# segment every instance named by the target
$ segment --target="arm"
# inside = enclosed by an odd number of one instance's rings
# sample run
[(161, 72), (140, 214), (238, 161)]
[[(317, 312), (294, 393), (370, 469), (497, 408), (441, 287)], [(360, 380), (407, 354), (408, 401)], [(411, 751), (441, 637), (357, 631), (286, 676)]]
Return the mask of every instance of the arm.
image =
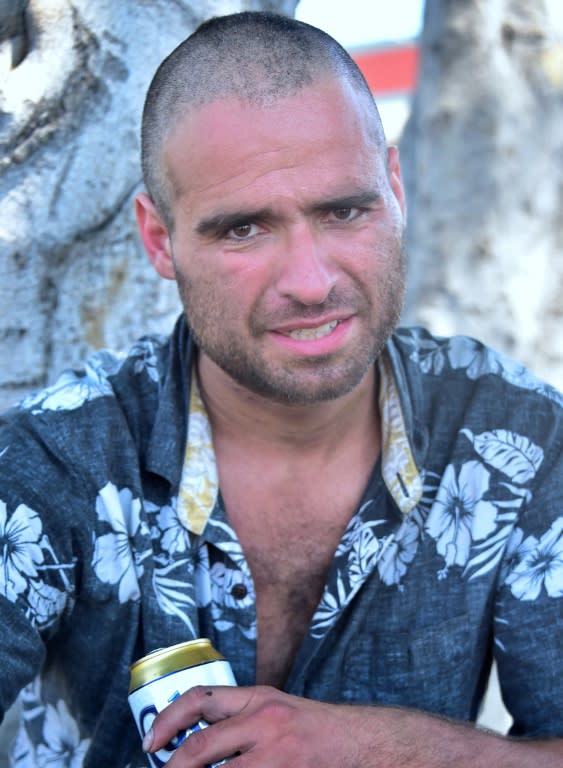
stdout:
[(395, 708), (329, 704), (295, 697), (268, 687), (243, 688), (197, 687), (182, 696), (159, 715), (145, 740), (144, 748), (152, 752), (157, 751), (180, 730), (202, 718), (213, 724), (208, 728), (193, 734), (178, 749), (169, 763), (169, 768), (200, 768), (225, 756), (240, 753), (241, 757), (233, 762), (233, 768), (304, 768), (312, 765), (339, 768), (452, 768), (490, 768), (557, 768), (563, 759), (563, 739), (523, 741), (500, 737), (465, 724), (450, 721), (420, 712)]
[[(50, 534), (57, 521), (58, 509), (66, 510), (55, 492), (57, 483), (44, 486), (42, 472), (48, 473), (49, 459), (48, 452), (29, 430), (13, 425), (8, 417), (0, 417), (0, 537), (2, 544), (0, 551), (0, 637), (0, 720), (21, 690), (36, 677), (45, 659), (45, 638), (53, 634), (62, 615), (70, 603), (74, 587), (72, 554), (63, 550), (64, 562), (56, 549), (57, 539)], [(63, 489), (69, 483), (60, 482)]]

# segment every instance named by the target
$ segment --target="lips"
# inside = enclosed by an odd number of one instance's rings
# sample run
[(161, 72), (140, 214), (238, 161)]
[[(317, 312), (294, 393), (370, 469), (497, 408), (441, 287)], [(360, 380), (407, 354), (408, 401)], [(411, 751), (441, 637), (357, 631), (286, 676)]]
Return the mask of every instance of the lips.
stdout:
[(318, 326), (309, 328), (299, 328), (284, 332), (283, 335), (298, 340), (316, 340), (328, 335), (335, 329), (338, 324), (337, 319)]

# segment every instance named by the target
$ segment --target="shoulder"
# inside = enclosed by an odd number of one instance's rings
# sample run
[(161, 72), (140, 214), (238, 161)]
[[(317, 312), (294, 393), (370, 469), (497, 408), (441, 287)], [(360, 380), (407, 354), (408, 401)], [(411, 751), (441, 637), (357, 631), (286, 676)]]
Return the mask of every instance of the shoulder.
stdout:
[(165, 337), (143, 337), (131, 347), (127, 353), (110, 350), (101, 350), (92, 355), (78, 368), (64, 371), (52, 385), (30, 394), (12, 409), (12, 415), (27, 413), (33, 415), (72, 412), (78, 411), (88, 404), (100, 399), (119, 400), (121, 395), (132, 397), (146, 389), (155, 389), (164, 375), (164, 367), (167, 350), (167, 341)]
[(52, 385), (31, 394), (0, 416), (0, 475), (3, 495), (8, 495), (10, 490), (29, 493), (29, 488), (36, 487), (45, 496), (45, 487), (55, 490), (63, 485), (82, 487), (88, 476), (94, 484), (106, 476), (108, 468), (121, 472), (127, 463), (133, 471), (157, 410), (161, 383), (166, 371), (167, 341), (159, 336), (140, 340), (126, 354), (103, 350), (89, 357), (81, 367), (63, 372)]
[(467, 336), (435, 337), (422, 328), (405, 328), (399, 330), (389, 342), (388, 351), (405, 412), (409, 413), (414, 435), (419, 437), (418, 463), (440, 476), (445, 472), (472, 471), (472, 477), (479, 466), (480, 476), (489, 478), (492, 471), (505, 491), (507, 481), (529, 490), (539, 483), (546, 495), (552, 498), (561, 474), (561, 449), (563, 441), (562, 396), (557, 389), (532, 374), (527, 368), (476, 340)]
[[(400, 328), (389, 341), (389, 351), (393, 362), (413, 398), (440, 396), (445, 401), (448, 395), (457, 400), (462, 408), (467, 408), (467, 398), (482, 398), (488, 400), (490, 409), (506, 410), (507, 403), (522, 402), (532, 403), (541, 412), (560, 414), (563, 403), (563, 396), (556, 388), (533, 374), (527, 367), (477, 340), (467, 336), (442, 337), (433, 335), (423, 328)], [(496, 404), (491, 398), (498, 398)]]

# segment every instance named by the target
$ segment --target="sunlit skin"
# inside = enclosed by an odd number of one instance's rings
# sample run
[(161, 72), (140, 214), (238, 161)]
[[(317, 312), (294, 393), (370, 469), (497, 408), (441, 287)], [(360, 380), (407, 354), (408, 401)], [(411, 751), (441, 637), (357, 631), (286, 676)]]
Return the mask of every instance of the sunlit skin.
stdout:
[(169, 235), (149, 199), (142, 195), (137, 204), (140, 229), (149, 255), (161, 276), (176, 280), (189, 321), (201, 350), (199, 373), (203, 380), (220, 381), (233, 392), (252, 393), (272, 403), (304, 404), (344, 397), (372, 374), (372, 365), (397, 321), (402, 303), (404, 285), (402, 243), (404, 224), (404, 200), (396, 149), (385, 150), (367, 102), (344, 83), (329, 78), (263, 108), (231, 99), (213, 102), (183, 117), (166, 144), (165, 160), (175, 192), (172, 208), (175, 230)]

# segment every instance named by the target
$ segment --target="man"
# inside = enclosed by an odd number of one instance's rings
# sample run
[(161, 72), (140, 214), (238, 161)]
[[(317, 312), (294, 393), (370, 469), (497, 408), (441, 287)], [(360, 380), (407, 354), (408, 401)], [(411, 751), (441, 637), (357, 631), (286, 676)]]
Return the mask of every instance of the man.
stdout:
[[(143, 167), (147, 190), (136, 202), (140, 234), (158, 274), (177, 281), (185, 312), (169, 341), (145, 338), (123, 359), (104, 352), (6, 415), (0, 434), (0, 521), (3, 533), (2, 676), (0, 703), (4, 709), (23, 685), (23, 726), (14, 752), (16, 765), (50, 764), (140, 766), (142, 759), (126, 701), (129, 664), (154, 648), (205, 635), (231, 661), (240, 688), (195, 688), (158, 715), (142, 746), (158, 756), (174, 734), (203, 716), (211, 727), (192, 735), (172, 756), (169, 765), (200, 768), (230, 755), (235, 766), (556, 766), (563, 756), (562, 680), (559, 635), (563, 589), (560, 396), (522, 369), (468, 338), (435, 339), (419, 328), (394, 332), (403, 302), (405, 203), (396, 148), (387, 148), (375, 105), (356, 66), (333, 40), (315, 28), (274, 15), (246, 13), (215, 19), (202, 26), (162, 64), (149, 89), (143, 119)], [(504, 697), (514, 721), (512, 739), (473, 728), (494, 652)]]

